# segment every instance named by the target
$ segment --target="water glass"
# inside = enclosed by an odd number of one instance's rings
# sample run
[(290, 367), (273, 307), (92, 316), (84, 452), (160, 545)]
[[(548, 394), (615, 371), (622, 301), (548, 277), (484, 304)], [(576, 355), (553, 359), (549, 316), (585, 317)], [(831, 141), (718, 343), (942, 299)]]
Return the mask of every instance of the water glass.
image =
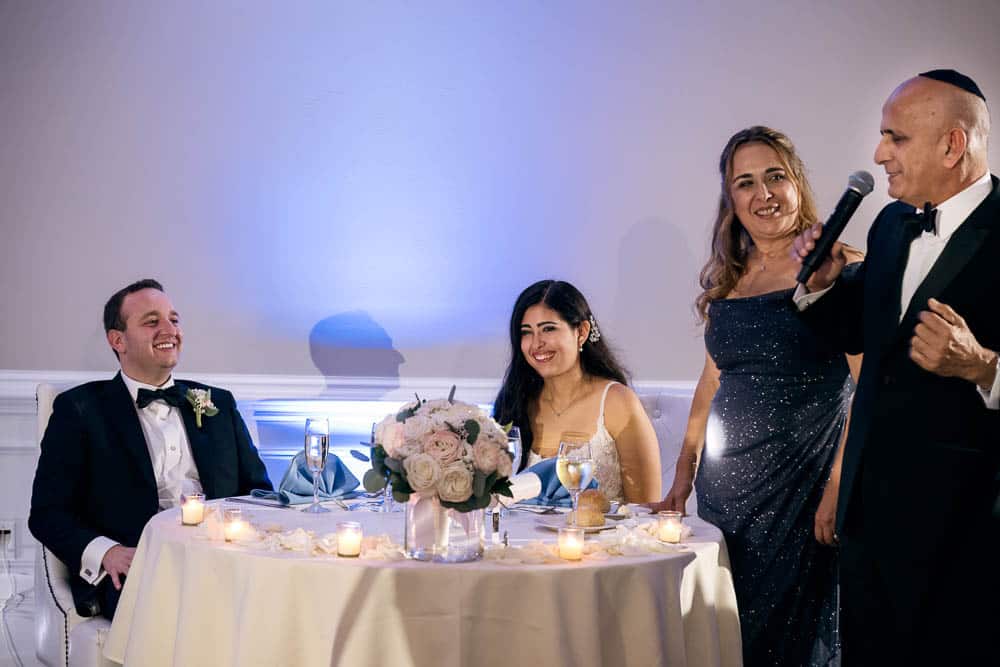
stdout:
[(594, 467), (588, 435), (567, 432), (562, 435), (558, 450), (556, 470), (559, 480), (571, 495), (573, 511), (573, 526), (579, 526), (577, 515), (579, 494), (588, 487), (592, 479)]

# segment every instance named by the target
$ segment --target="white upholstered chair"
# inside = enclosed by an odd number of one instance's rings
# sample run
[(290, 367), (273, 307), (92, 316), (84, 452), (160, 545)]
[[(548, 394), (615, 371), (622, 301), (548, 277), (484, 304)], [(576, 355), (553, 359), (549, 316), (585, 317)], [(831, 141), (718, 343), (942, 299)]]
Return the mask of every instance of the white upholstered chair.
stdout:
[[(664, 497), (669, 490), (675, 475), (675, 465), (681, 448), (693, 397), (690, 392), (681, 390), (638, 391), (641, 402), (656, 432), (659, 444), (661, 461), (661, 492)], [(686, 510), (688, 514), (695, 514), (697, 506), (696, 495), (692, 493), (688, 500)]]
[[(104, 640), (111, 623), (103, 617), (84, 618), (77, 614), (68, 581), (76, 573), (70, 573), (65, 565), (41, 544), (37, 542), (34, 574), (35, 608), (35, 645), (37, 660), (49, 667), (112, 667), (117, 664), (104, 658), (101, 651)], [(38, 438), (40, 442), (52, 410), (52, 404), (58, 392), (57, 388), (48, 384), (41, 384), (35, 389), (38, 408)]]

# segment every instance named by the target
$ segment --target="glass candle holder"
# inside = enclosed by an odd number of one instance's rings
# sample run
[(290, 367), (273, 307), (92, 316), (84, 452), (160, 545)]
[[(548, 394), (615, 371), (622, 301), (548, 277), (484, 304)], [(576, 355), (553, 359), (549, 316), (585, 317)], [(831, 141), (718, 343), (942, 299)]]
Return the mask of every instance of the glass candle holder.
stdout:
[(223, 511), (223, 525), (224, 537), (226, 542), (231, 542), (237, 539), (246, 532), (246, 524), (242, 516), (242, 511), (238, 508), (228, 508)]
[(577, 561), (582, 560), (584, 544), (584, 531), (582, 528), (570, 527), (559, 528), (558, 535), (558, 549), (560, 558), (571, 561)]
[(363, 534), (361, 524), (357, 522), (341, 522), (337, 524), (336, 534), (337, 536), (337, 555), (343, 557), (358, 557), (361, 552), (361, 547)]
[(182, 525), (191, 526), (196, 526), (201, 524), (205, 517), (205, 495), (197, 493), (186, 494), (182, 499), (181, 510), (181, 521)]
[(658, 536), (659, 540), (669, 543), (680, 543), (683, 529), (682, 513), (678, 511), (662, 511), (657, 513), (658, 523)]

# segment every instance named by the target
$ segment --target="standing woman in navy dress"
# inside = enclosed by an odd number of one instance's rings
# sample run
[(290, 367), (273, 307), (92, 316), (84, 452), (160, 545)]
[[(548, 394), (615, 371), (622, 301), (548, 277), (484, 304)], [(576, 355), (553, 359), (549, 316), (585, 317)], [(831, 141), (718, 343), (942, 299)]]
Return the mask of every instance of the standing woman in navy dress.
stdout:
[[(847, 358), (826, 345), (803, 324), (791, 300), (799, 267), (788, 253), (794, 237), (817, 220), (815, 202), (801, 162), (789, 138), (773, 129), (757, 126), (738, 132), (728, 142), (720, 158), (721, 192), (709, 259), (701, 273), (702, 292), (695, 303), (705, 326), (706, 360), (696, 389), (673, 485), (657, 509), (682, 509), (695, 486), (699, 515), (723, 530), (731, 560), (742, 631), (744, 659), (746, 666), (825, 665), (837, 663), (836, 549), (834, 531), (842, 441), (854, 385), (850, 373), (860, 367), (860, 359)], [(851, 261), (861, 261), (861, 253), (851, 250)]]

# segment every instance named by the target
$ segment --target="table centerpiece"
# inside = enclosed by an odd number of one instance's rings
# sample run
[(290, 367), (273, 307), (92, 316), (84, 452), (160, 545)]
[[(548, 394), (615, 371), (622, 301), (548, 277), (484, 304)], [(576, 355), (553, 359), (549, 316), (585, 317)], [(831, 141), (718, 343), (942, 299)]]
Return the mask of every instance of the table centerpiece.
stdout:
[(394, 500), (405, 504), (404, 550), (410, 558), (440, 562), (460, 562), (482, 558), (484, 538), (484, 511), (494, 494), (511, 497), (512, 455), (508, 452), (506, 431), (477, 406), (454, 400), (454, 386), (447, 399), (423, 400), (419, 397), (383, 419), (375, 428), (372, 468), (364, 475), (364, 486), (368, 492), (379, 492), (389, 482)]

